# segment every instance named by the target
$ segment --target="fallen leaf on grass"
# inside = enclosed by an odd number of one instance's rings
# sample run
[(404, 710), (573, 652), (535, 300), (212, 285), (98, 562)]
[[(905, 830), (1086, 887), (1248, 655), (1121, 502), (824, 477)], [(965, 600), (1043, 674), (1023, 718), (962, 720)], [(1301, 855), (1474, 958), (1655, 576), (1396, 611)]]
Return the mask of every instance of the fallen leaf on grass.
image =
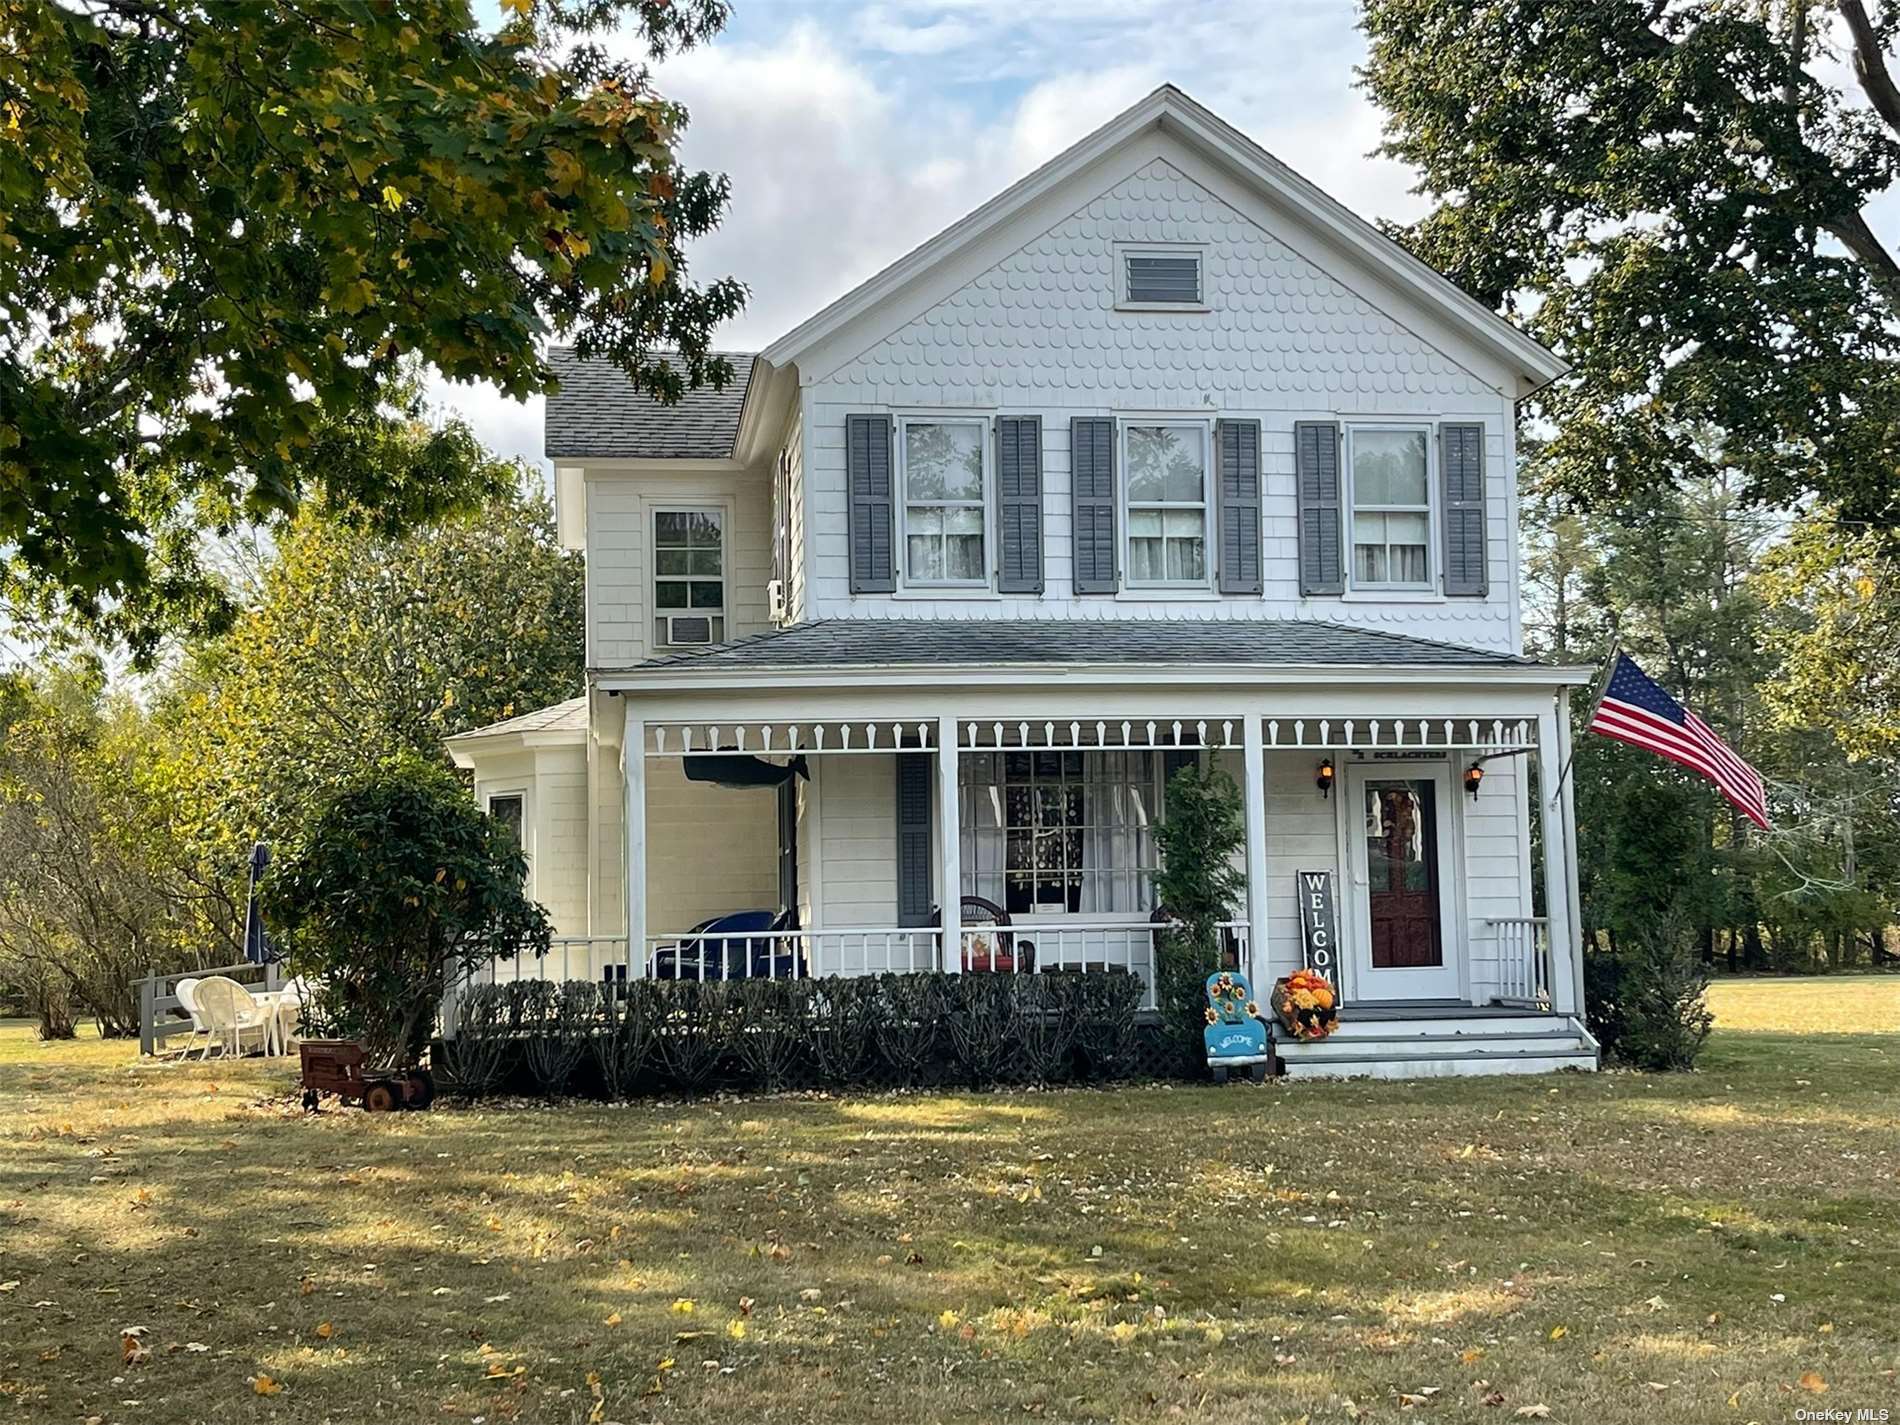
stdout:
[(123, 1363), (128, 1366), (136, 1366), (142, 1364), (149, 1358), (150, 1352), (142, 1343), (143, 1329), (135, 1327), (122, 1329), (120, 1345)]
[(1472, 1365), (1484, 1357), (1486, 1350), (1482, 1347), (1470, 1347), (1461, 1352), (1459, 1359), (1463, 1365)]
[(1483, 1405), (1489, 1407), (1502, 1407), (1506, 1402), (1506, 1398), (1501, 1392), (1491, 1391), (1483, 1396), (1479, 1402)]
[(1799, 1377), (1797, 1384), (1803, 1389), (1815, 1394), (1825, 1393), (1829, 1389), (1829, 1385), (1823, 1377), (1817, 1372), (1810, 1370)]
[(1539, 1403), (1518, 1407), (1514, 1414), (1519, 1418), (1546, 1419), (1550, 1417), (1551, 1411), (1547, 1405)]
[(267, 1374), (261, 1374), (252, 1379), (251, 1384), (256, 1395), (268, 1397), (280, 1394), (284, 1386)]
[(332, 1323), (328, 1321), (324, 1321), (317, 1326), (314, 1333), (320, 1340), (329, 1340), (335, 1333), (335, 1329)]
[(1567, 1335), (1567, 1326), (1559, 1325), (1551, 1329), (1549, 1336), (1549, 1340), (1554, 1341), (1562, 1339)]
[(610, 1327), (617, 1327), (622, 1323), (623, 1317), (618, 1311), (614, 1311), (605, 1318), (604, 1324)]
[(736, 1340), (741, 1340), (746, 1338), (748, 1331), (746, 1323), (742, 1320), (736, 1318), (728, 1322), (726, 1330), (729, 1337)]

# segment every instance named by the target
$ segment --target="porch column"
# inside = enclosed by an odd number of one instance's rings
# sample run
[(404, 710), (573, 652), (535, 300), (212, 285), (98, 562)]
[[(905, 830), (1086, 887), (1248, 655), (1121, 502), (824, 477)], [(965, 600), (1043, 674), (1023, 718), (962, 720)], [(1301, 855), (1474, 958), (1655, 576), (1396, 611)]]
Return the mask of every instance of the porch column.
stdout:
[(1270, 984), (1262, 977), (1269, 971), (1267, 914), (1268, 897), (1266, 853), (1264, 759), (1261, 718), (1250, 712), (1243, 717), (1243, 799), (1246, 848), (1248, 951), (1247, 973), (1257, 999), (1266, 995)]
[(1564, 698), (1561, 692), (1550, 710), (1539, 715), (1537, 749), (1539, 772), (1538, 796), (1540, 824), (1542, 828), (1547, 931), (1551, 962), (1550, 994), (1553, 1012), (1570, 1015), (1580, 1012), (1579, 970), (1569, 908), (1574, 894), (1575, 856), (1570, 826), (1562, 811), (1564, 797), (1556, 790), (1569, 744), (1565, 722), (1557, 715)]
[(961, 909), (959, 749), (956, 718), (942, 715), (937, 719), (938, 759), (937, 827), (939, 846), (939, 893), (941, 937), (941, 966), (946, 973), (958, 973), (961, 963)]
[(624, 830), (625, 880), (625, 918), (629, 975), (641, 979), (651, 974), (646, 947), (647, 926), (646, 841), (646, 723), (628, 711), (623, 735), (622, 758), (625, 792)]
[[(1578, 844), (1574, 794), (1574, 771), (1562, 781), (1559, 817), (1567, 862), (1565, 909), (1571, 954), (1571, 980), (1573, 1012), (1582, 1015), (1585, 1005), (1583, 953), (1584, 947), (1580, 899), (1580, 883), (1577, 868)], [(1570, 701), (1567, 690), (1560, 689), (1555, 699), (1560, 748), (1564, 764), (1569, 764), (1573, 754)]]

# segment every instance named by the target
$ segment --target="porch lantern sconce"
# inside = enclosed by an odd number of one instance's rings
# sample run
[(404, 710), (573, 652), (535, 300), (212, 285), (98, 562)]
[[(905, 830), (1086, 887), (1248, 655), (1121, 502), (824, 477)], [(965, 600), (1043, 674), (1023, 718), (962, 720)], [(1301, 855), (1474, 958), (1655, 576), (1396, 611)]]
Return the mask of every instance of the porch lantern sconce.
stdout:
[(1464, 788), (1475, 801), (1478, 795), (1482, 780), (1485, 774), (1481, 765), (1474, 761), (1465, 772), (1463, 780)]
[(1326, 758), (1320, 763), (1316, 773), (1315, 784), (1322, 798), (1329, 798), (1334, 782), (1335, 770), (1331, 758)]

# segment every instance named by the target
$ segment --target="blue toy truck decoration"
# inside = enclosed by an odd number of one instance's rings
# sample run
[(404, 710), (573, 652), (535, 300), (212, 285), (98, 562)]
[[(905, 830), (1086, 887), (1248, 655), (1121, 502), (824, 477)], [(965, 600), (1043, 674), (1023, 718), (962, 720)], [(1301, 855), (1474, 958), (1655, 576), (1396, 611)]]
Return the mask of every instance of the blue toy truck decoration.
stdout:
[(1216, 1082), (1225, 1082), (1231, 1070), (1242, 1067), (1257, 1081), (1264, 1079), (1272, 1058), (1267, 1025), (1258, 1017), (1258, 1008), (1246, 975), (1236, 970), (1221, 970), (1209, 975), (1205, 982), (1206, 1007), (1204, 1037), (1208, 1064)]

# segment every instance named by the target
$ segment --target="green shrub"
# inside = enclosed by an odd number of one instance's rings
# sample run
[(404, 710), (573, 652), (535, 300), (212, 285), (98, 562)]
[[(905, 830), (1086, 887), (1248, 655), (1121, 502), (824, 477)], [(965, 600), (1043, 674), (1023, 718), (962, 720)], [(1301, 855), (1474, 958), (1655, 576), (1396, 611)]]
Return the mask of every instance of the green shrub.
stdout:
[(493, 1091), (505, 1071), (507, 1050), (513, 1041), (509, 1031), (510, 1001), (502, 985), (471, 985), (463, 987), (456, 1000), (451, 1035), (444, 1038), (440, 1063), (444, 1087), (461, 1098), (480, 1098)]
[(1658, 1072), (1691, 1069), (1714, 1022), (1705, 1002), (1708, 975), (1686, 937), (1660, 932), (1637, 937), (1621, 946), (1619, 1006), (1621, 1023), (1616, 1043), (1616, 1056), (1634, 1067)]
[(610, 1099), (623, 1100), (633, 1097), (646, 1073), (654, 1051), (662, 1008), (659, 983), (649, 980), (634, 980), (615, 984), (603, 996), (603, 1028), (589, 1040), (603, 1087)]
[(1156, 883), (1158, 899), (1177, 927), (1157, 937), (1156, 992), (1162, 1033), (1177, 1047), (1183, 1068), (1204, 1063), (1205, 979), (1222, 965), (1220, 926), (1244, 900), (1246, 880), (1238, 862), (1246, 842), (1240, 789), (1225, 772), (1189, 765), (1176, 772), (1167, 783), (1164, 818), (1156, 831), (1162, 865)]
[(663, 984), (657, 1039), (660, 1059), (675, 1086), (688, 1093), (697, 1093), (734, 1050), (740, 1019), (739, 982), (685, 980)]
[(526, 860), (507, 829), (481, 811), (449, 772), (417, 760), (393, 762), (342, 788), (325, 804), (267, 883), (269, 916), (293, 970), (315, 983), (313, 1013), (342, 1036), (362, 1040), (373, 1064), (413, 1065), (429, 1041), (445, 986), (500, 956), (547, 952), (551, 931), (544, 911), (525, 894)]
[(547, 992), (535, 998), (535, 1017), (527, 1027), (526, 1056), (528, 1067), (542, 1093), (551, 1097), (565, 1092), (599, 1025), (601, 996), (598, 985), (591, 981), (573, 980), (542, 985)]
[(876, 1035), (876, 1019), (881, 1001), (880, 988), (876, 980), (868, 977), (847, 978), (832, 976), (811, 981), (810, 1048), (820, 1081), (841, 1086), (859, 1083), (867, 1069)]
[(1022, 996), (1014, 974), (976, 973), (946, 977), (950, 982), (942, 987), (948, 1010), (944, 1022), (958, 1069), (973, 1087), (1002, 1081), (1012, 1065), (1012, 1052), (1016, 1047), (1018, 1009)]
[(1143, 984), (1137, 975), (1120, 971), (1079, 975), (1076, 988), (1076, 1041), (1091, 1077), (1110, 1079), (1127, 1076), (1133, 1072), (1137, 1021), (1143, 996)]
[(937, 971), (877, 976), (878, 991), (874, 1022), (875, 1043), (898, 1085), (915, 1086), (937, 1056), (939, 1032), (950, 1002), (950, 988), (944, 982), (951, 977)]
[(578, 1090), (582, 1057), (591, 1053), (597, 1072), (583, 1088), (621, 1100), (666, 1084), (693, 1093), (718, 1080), (738, 1089), (771, 1090), (802, 1080), (837, 1089), (869, 1081), (907, 1085), (950, 1078), (980, 1087), (1022, 1082), (1055, 1083), (1073, 1076), (1079, 1056), (1094, 1077), (1127, 1076), (1135, 1071), (1140, 979), (1121, 970), (1031, 974), (916, 974), (847, 979), (712, 982), (635, 980), (606, 994), (592, 981), (472, 986), (456, 999), (452, 1037), (440, 1047), (449, 1085), (456, 1094), (477, 1098), (522, 1069), (550, 1096)]
[(737, 982), (738, 1016), (734, 1048), (739, 1062), (756, 1085), (770, 1092), (783, 1088), (802, 1062), (811, 1038), (811, 980), (742, 980)]
[(1074, 1070), (1074, 1051), (1080, 1030), (1083, 1007), (1081, 987), (1084, 976), (1074, 972), (1036, 974), (1023, 977), (1014, 997), (1015, 1022), (1014, 1031), (1018, 1076), (1032, 1082), (1053, 1083), (1068, 1079)]

